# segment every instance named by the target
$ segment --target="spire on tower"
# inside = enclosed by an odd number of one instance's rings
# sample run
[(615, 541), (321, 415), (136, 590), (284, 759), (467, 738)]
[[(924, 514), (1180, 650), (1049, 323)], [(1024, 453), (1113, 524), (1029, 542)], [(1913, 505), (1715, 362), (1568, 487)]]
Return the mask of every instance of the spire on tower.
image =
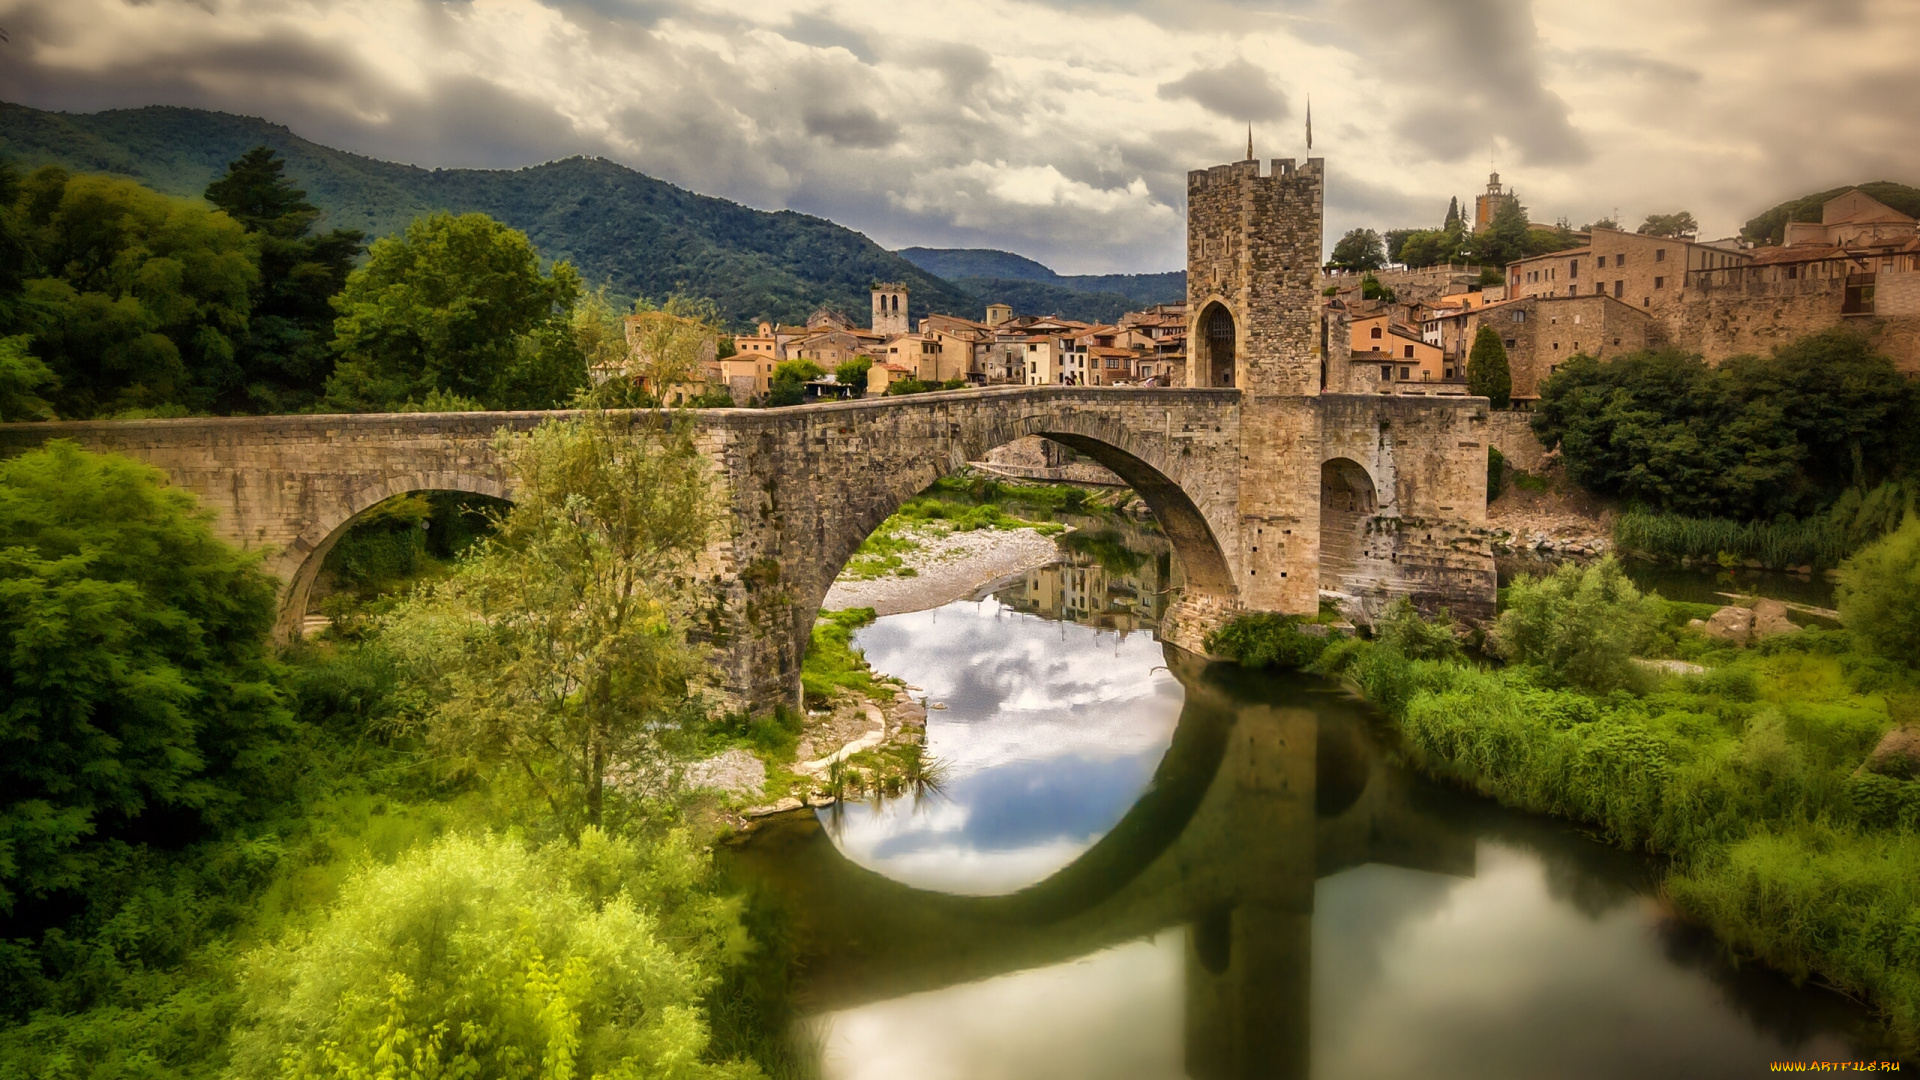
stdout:
[(1248, 127), (1247, 148), (1247, 155), (1246, 160), (1250, 161), (1254, 160), (1253, 142), (1250, 123)]
[(1306, 145), (1309, 152), (1312, 148), (1311, 99), (1311, 98), (1309, 93), (1307, 97), (1306, 112)]

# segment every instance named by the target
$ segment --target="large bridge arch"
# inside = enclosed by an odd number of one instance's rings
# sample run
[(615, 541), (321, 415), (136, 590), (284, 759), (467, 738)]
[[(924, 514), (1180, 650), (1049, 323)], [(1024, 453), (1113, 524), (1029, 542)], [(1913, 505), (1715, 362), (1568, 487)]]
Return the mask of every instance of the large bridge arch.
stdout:
[(275, 631), (284, 640), (298, 635), (310, 600), (311, 590), (330, 552), (356, 521), (380, 503), (397, 496), (422, 492), (443, 491), (486, 496), (512, 502), (513, 489), (503, 473), (459, 472), (417, 473), (383, 477), (349, 492), (340, 500), (327, 506), (321, 515), (270, 559), (285, 586)]

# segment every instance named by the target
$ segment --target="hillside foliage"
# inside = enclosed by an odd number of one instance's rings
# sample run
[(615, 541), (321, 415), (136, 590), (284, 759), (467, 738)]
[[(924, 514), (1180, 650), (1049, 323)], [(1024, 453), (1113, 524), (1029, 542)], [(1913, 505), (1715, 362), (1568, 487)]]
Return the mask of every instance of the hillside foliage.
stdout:
[(1873, 198), (1909, 216), (1920, 217), (1920, 188), (1889, 181), (1874, 181), (1835, 188), (1785, 201), (1746, 221), (1740, 236), (1757, 244), (1776, 245), (1784, 242), (1785, 225), (1789, 222), (1820, 222), (1822, 215), (1822, 207), (1830, 199), (1856, 188)]

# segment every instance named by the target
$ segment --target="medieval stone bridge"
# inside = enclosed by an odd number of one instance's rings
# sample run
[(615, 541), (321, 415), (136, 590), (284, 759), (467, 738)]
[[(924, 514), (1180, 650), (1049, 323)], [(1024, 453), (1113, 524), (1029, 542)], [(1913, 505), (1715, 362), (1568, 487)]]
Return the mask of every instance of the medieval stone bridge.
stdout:
[[(731, 518), (701, 567), (712, 607), (709, 620), (728, 693), (756, 707), (794, 698), (808, 631), (833, 580), (864, 539), (903, 502), (1001, 443), (1038, 434), (1079, 450), (1124, 478), (1149, 504), (1185, 567), (1188, 592), (1169, 617), (1168, 638), (1194, 651), (1223, 614), (1238, 609), (1312, 612), (1323, 588), (1352, 596), (1364, 606), (1401, 594), (1473, 619), (1491, 613), (1494, 577), (1483, 534), (1487, 413), (1484, 401), (1329, 395), (1265, 401), (1237, 390), (1036, 387), (958, 391), (771, 410), (695, 411), (700, 446), (713, 462)], [(418, 413), (50, 423), (0, 426), (0, 454), (17, 453), (56, 437), (146, 461), (201, 498), (226, 540), (268, 552), (267, 565), (283, 582), (282, 634), (297, 633), (312, 584), (328, 551), (358, 515), (391, 496), (430, 489), (513, 498), (513, 482), (493, 448), (496, 431), (522, 432), (559, 413)]]

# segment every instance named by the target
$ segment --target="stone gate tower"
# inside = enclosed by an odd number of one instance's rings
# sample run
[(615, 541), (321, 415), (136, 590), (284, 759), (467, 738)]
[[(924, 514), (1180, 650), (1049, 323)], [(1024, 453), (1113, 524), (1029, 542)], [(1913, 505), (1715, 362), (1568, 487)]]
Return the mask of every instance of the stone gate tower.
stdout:
[(1313, 289), (1321, 259), (1324, 159), (1310, 158), (1298, 169), (1293, 159), (1275, 159), (1265, 177), (1255, 159), (1189, 173), (1187, 307), (1189, 322), (1188, 386), (1237, 387), (1257, 395), (1317, 393), (1319, 386), (1317, 304)]
[(1456, 386), (1422, 393), (1326, 394), (1327, 367), (1356, 363), (1344, 335), (1323, 335), (1321, 301), (1315, 287), (1322, 256), (1324, 159), (1310, 158), (1298, 167), (1293, 159), (1274, 159), (1263, 176), (1261, 162), (1249, 159), (1188, 174), (1188, 385), (1239, 390), (1239, 470), (1232, 539), (1238, 608), (1309, 614), (1329, 595), (1364, 619), (1401, 595), (1428, 611), (1447, 606), (1458, 618), (1481, 619), (1493, 614), (1494, 577), (1485, 537), (1487, 402)]

